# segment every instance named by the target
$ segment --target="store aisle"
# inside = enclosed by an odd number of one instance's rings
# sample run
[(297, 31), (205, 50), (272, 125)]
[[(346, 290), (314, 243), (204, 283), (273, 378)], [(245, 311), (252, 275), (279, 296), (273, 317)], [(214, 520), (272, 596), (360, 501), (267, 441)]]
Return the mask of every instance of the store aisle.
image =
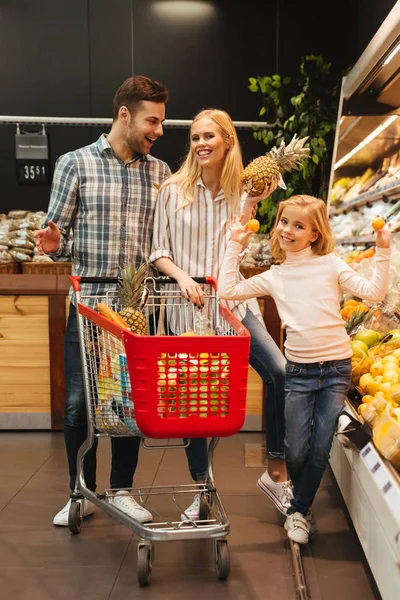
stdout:
[[(67, 528), (57, 528), (52, 525), (52, 517), (68, 499), (66, 487), (67, 477), (63, 437), (61, 432), (1, 432), (0, 441), (0, 578), (3, 597), (19, 600), (117, 600), (124, 599), (203, 600), (207, 598), (222, 600), (294, 600), (295, 594), (291, 568), (291, 561), (281, 516), (257, 487), (256, 482), (263, 469), (259, 467), (245, 467), (244, 448), (246, 443), (262, 443), (261, 433), (241, 433), (231, 438), (221, 439), (215, 453), (215, 482), (231, 523), (231, 532), (228, 538), (231, 558), (231, 574), (226, 582), (217, 581), (212, 556), (212, 543), (205, 541), (159, 543), (155, 545), (155, 559), (149, 588), (139, 588), (136, 577), (137, 538), (127, 529), (98, 509), (94, 515), (85, 520), (81, 534), (73, 537)], [(347, 522), (344, 506), (333, 476), (328, 471), (318, 495), (315, 506), (318, 534), (304, 553), (304, 563), (312, 600), (374, 600), (378, 599), (355, 534)], [(146, 451), (142, 449), (135, 485), (156, 485), (190, 483), (184, 450), (158, 450)], [(98, 492), (107, 487), (110, 455), (108, 439), (100, 439)]]

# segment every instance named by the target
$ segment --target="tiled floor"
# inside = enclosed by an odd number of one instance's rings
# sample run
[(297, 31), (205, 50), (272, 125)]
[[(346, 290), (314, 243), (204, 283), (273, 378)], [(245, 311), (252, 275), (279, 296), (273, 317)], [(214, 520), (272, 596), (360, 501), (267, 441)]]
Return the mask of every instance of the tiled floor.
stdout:
[[(202, 600), (206, 598), (222, 600), (294, 600), (296, 596), (293, 581), (290, 553), (282, 525), (283, 519), (257, 487), (256, 482), (263, 469), (259, 467), (245, 467), (244, 448), (246, 443), (262, 443), (262, 433), (241, 433), (231, 438), (221, 439), (215, 453), (214, 468), (216, 485), (231, 524), (231, 531), (228, 537), (231, 562), (231, 574), (226, 582), (216, 580), (211, 542), (202, 540), (159, 543), (155, 545), (155, 558), (149, 587), (140, 589), (136, 577), (137, 538), (131, 531), (99, 509), (85, 521), (80, 535), (71, 535), (68, 529), (52, 526), (52, 517), (68, 500), (66, 464), (62, 432), (1, 432), (0, 440), (0, 597), (9, 600), (116, 600), (125, 599)], [(327, 471), (315, 503), (318, 532), (314, 540), (304, 552), (304, 564), (312, 600), (375, 600), (379, 598), (355, 534), (349, 524), (341, 497), (331, 473)], [(135, 485), (156, 485), (190, 483), (184, 450), (142, 450)], [(109, 439), (101, 439), (99, 451), (98, 492), (107, 487), (110, 458)]]

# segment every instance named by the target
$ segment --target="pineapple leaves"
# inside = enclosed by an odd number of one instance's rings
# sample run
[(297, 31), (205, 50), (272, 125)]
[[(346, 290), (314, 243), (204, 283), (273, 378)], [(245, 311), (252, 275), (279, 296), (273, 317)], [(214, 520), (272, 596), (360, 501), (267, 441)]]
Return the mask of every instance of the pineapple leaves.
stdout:
[(345, 73), (332, 73), (332, 64), (324, 60), (323, 56), (318, 54), (308, 54), (301, 57), (298, 75), (291, 77), (281, 74), (274, 74), (270, 76), (249, 77), (249, 90), (260, 94), (260, 116), (268, 116), (269, 120), (276, 123), (265, 133), (253, 131), (253, 137), (269, 150), (274, 146), (279, 147), (282, 140), (287, 145), (295, 134), (301, 139), (308, 136), (306, 145), (310, 150), (310, 160), (301, 162), (298, 169), (285, 174), (286, 191), (279, 188), (270, 197), (259, 204), (258, 214), (261, 225), (260, 231), (268, 232), (273, 224), (272, 214), (276, 214), (276, 207), (282, 199), (297, 193), (311, 194), (326, 199), (328, 187), (333, 148), (334, 135), (336, 127), (341, 79)]

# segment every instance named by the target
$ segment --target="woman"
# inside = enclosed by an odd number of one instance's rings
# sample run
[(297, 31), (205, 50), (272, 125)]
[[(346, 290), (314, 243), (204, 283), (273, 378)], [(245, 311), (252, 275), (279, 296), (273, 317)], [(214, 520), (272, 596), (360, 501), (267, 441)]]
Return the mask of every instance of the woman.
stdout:
[[(179, 170), (165, 181), (160, 188), (155, 213), (152, 252), (150, 258), (158, 270), (177, 281), (184, 297), (200, 307), (205, 303), (202, 288), (191, 277), (218, 276), (230, 235), (227, 221), (232, 215), (243, 213), (244, 223), (249, 220), (258, 202), (276, 189), (277, 181), (273, 181), (260, 197), (245, 196), (241, 199), (240, 175), (243, 170), (241, 149), (232, 120), (226, 112), (216, 109), (201, 110), (195, 117), (190, 130), (190, 146), (189, 151)], [(228, 307), (249, 331), (251, 336), (250, 363), (266, 383), (267, 389), (265, 402), (268, 469), (258, 481), (258, 485), (271, 499), (284, 515), (290, 504), (291, 488), (287, 480), (284, 458), (284, 380), (285, 358), (263, 325), (244, 302), (226, 302)], [(207, 439), (193, 439), (186, 450), (192, 478), (198, 482), (204, 481), (207, 467)], [(199, 498), (195, 497), (194, 503), (181, 518), (198, 519)], [(174, 333), (181, 333), (172, 326)]]

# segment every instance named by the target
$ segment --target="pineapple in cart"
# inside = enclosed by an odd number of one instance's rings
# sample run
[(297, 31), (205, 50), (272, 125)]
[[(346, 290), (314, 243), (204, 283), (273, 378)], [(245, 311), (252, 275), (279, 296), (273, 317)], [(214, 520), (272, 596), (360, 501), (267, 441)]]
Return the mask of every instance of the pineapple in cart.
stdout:
[[(298, 170), (303, 160), (308, 157), (310, 151), (308, 147), (303, 147), (309, 136), (299, 139), (295, 134), (287, 147), (283, 139), (279, 147), (275, 146), (263, 156), (254, 159), (244, 170), (241, 176), (241, 181), (244, 191), (252, 196), (257, 196), (261, 194), (267, 184), (269, 185), (272, 179), (280, 176), (285, 171), (289, 172), (294, 169)], [(280, 182), (279, 186), (284, 187), (284, 184)]]
[(148, 291), (144, 284), (144, 280), (147, 275), (147, 264), (143, 263), (137, 269), (133, 262), (131, 262), (121, 269), (121, 279), (119, 282), (119, 298), (122, 308), (118, 313), (129, 326), (132, 332), (139, 335), (146, 335), (147, 330), (146, 323), (146, 318), (142, 311), (147, 295)]

